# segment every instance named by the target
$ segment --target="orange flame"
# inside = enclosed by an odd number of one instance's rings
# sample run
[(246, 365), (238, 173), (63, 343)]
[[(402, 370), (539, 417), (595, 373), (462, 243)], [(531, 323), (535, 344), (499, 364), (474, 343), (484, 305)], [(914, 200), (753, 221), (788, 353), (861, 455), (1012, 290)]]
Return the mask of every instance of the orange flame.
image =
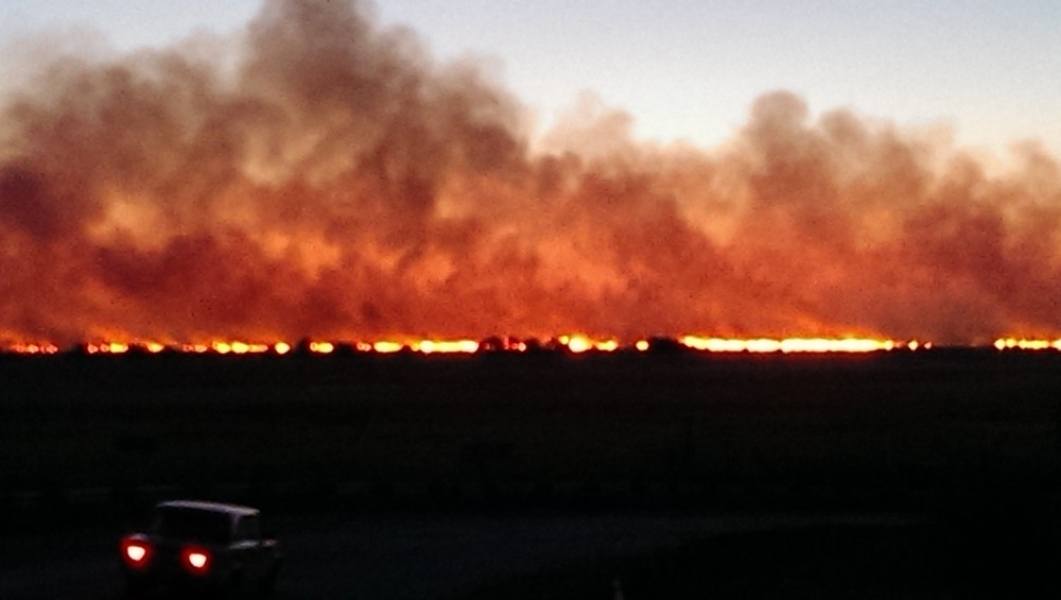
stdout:
[(312, 353), (325, 355), (333, 353), (335, 350), (335, 345), (330, 342), (323, 342), (315, 341), (310, 343), (309, 348)]
[(37, 355), (50, 355), (57, 354), (60, 350), (56, 345), (48, 343), (17, 343), (8, 346), (7, 351), (14, 354)]
[(413, 346), (414, 350), (427, 354), (441, 353), (442, 354), (470, 354), (479, 351), (479, 343), (472, 340), (457, 340), (453, 341), (435, 340), (421, 340)]
[[(933, 342), (919, 340), (901, 341), (871, 338), (759, 338), (745, 339), (687, 335), (676, 340), (680, 345), (690, 350), (715, 353), (859, 353), (886, 352), (900, 349), (913, 352), (933, 350)], [(85, 343), (82, 347), (88, 355), (124, 355), (135, 349), (154, 354), (170, 351), (189, 354), (252, 355), (272, 352), (281, 356), (291, 353), (295, 347), (290, 343), (282, 341), (271, 343), (217, 340), (207, 343), (178, 343), (114, 341)], [(511, 338), (503, 338), (499, 341), (480, 342), (468, 339), (425, 339), (405, 341), (385, 340), (352, 343), (350, 347), (358, 352), (390, 354), (406, 350), (426, 355), (439, 354), (472, 354), (482, 351), (499, 350), (521, 352), (528, 350), (528, 343)], [(595, 339), (582, 333), (554, 337), (556, 345), (574, 354), (580, 354), (593, 351), (607, 353), (626, 348), (615, 339)], [(1061, 340), (1010, 337), (996, 339), (991, 346), (1000, 351), (1061, 351)], [(0, 353), (27, 355), (53, 355), (62, 352), (58, 345), (48, 342), (18, 342), (0, 345)], [(328, 341), (310, 341), (307, 348), (310, 353), (321, 355), (333, 354), (337, 349), (337, 343)], [(648, 352), (653, 346), (651, 340), (641, 339), (627, 347), (640, 352)]]
[(834, 339), (820, 338), (750, 339), (703, 338), (694, 336), (686, 336), (680, 339), (682, 344), (692, 349), (713, 352), (792, 353), (862, 353), (893, 350), (899, 345), (896, 341), (859, 338), (850, 338)]
[(578, 354), (590, 351), (609, 352), (613, 352), (619, 348), (619, 343), (615, 340), (595, 340), (583, 335), (564, 335), (557, 338), (557, 341), (573, 353)]
[(994, 346), (998, 351), (1009, 350), (1039, 351), (1052, 349), (1061, 351), (1061, 339), (1053, 340), (1005, 338), (1001, 338), (995, 341)]
[(370, 345), (375, 352), (382, 354), (387, 354), (396, 353), (402, 350), (406, 346), (400, 342), (388, 341), (378, 341)]
[(85, 346), (85, 350), (89, 355), (100, 354), (124, 354), (129, 351), (130, 347), (129, 343), (119, 342), (105, 342), (103, 343), (90, 343)]

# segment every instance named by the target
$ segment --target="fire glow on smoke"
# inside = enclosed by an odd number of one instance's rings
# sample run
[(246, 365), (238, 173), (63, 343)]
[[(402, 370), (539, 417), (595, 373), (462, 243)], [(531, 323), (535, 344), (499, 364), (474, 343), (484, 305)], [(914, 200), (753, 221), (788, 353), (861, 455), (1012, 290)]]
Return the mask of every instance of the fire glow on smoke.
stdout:
[[(381, 28), (361, 1), (266, 0), (258, 16), (234, 39), (194, 37), (172, 48), (115, 56), (86, 53), (36, 56), (35, 77), (0, 100), (0, 344), (53, 349), (88, 340), (152, 341), (158, 348), (217, 349), (215, 339), (475, 340), (494, 335), (547, 339), (567, 330), (619, 346), (662, 335), (715, 346), (726, 340), (776, 340), (832, 340), (852, 346), (925, 338), (940, 344), (992, 344), (1061, 337), (1061, 163), (1035, 143), (1019, 144), (1005, 160), (979, 157), (932, 131), (911, 131), (840, 109), (814, 117), (801, 99), (787, 92), (767, 93), (752, 104), (746, 124), (716, 149), (637, 141), (630, 135), (632, 117), (585, 101), (551, 131), (534, 131), (526, 109), (473, 62), (439, 63), (409, 31)], [(261, 350), (264, 345), (227, 343), (229, 352)], [(436, 340), (426, 351), (472, 348)]]

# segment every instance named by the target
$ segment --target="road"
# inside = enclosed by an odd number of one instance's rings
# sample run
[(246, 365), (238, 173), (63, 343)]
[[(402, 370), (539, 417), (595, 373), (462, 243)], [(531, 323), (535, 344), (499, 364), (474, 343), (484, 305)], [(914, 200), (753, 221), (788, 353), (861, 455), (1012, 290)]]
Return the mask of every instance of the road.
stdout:
[[(685, 540), (726, 533), (794, 526), (862, 522), (866, 519), (838, 517), (653, 515), (649, 514), (563, 515), (519, 515), (417, 514), (409, 515), (325, 515), (282, 518), (273, 522), (273, 528), (285, 547), (286, 565), (278, 584), (276, 599), (370, 598), (374, 600), (446, 600), (482, 586), (523, 575), (590, 561), (673, 547)], [(37, 599), (120, 599), (115, 576), (115, 548), (119, 532), (88, 528), (80, 531), (38, 536), (19, 536), (0, 539), (0, 598)]]

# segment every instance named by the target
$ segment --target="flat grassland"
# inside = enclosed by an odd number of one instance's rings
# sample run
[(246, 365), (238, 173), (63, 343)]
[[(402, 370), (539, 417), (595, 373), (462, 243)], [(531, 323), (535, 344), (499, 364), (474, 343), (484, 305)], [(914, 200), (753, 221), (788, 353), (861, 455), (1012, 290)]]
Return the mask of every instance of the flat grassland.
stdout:
[(689, 511), (718, 514), (809, 511), (826, 514), (913, 515), (912, 527), (822, 528), (806, 532), (767, 532), (700, 541), (664, 554), (572, 566), (489, 587), (466, 598), (609, 598), (611, 577), (621, 578), (627, 597), (699, 598), (709, 588), (719, 597), (954, 597), (986, 597), (1058, 589), (1055, 562), (1061, 559), (1061, 504), (1061, 354), (957, 349), (842, 356), (794, 355), (705, 355), (672, 350), (575, 356), (552, 352), (447, 357), (355, 354), (232, 357), (179, 355), (99, 357), (70, 354), (41, 358), (0, 356), (0, 514), (6, 515), (0, 534), (86, 522), (117, 523), (161, 497), (188, 496), (247, 502), (275, 512), (409, 510), (536, 511), (540, 510)]
[(360, 501), (407, 499), (425, 503), (586, 501), (594, 503), (651, 503), (689, 499), (699, 505), (717, 503), (896, 503), (1002, 487), (1039, 492), (1056, 488), (1061, 467), (1061, 354), (1000, 353), (980, 350), (939, 350), (852, 356), (704, 355), (676, 352), (570, 356), (553, 353), (443, 357), (358, 355), (221, 357), (185, 355), (94, 357), (71, 354), (47, 358), (0, 357), (0, 492), (39, 491), (54, 497), (85, 489), (125, 491), (160, 489), (253, 495), (267, 501), (293, 489), (312, 489), (320, 499), (342, 494)]

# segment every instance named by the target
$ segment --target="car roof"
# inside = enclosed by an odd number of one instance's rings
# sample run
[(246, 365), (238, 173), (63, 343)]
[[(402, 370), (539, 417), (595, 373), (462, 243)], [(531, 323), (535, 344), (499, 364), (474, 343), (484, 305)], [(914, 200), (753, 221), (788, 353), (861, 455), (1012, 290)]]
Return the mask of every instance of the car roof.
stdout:
[(171, 500), (158, 503), (155, 508), (173, 508), (199, 510), (205, 511), (225, 513), (230, 515), (243, 516), (249, 516), (258, 514), (259, 510), (251, 507), (233, 504), (209, 501), (193, 500)]

